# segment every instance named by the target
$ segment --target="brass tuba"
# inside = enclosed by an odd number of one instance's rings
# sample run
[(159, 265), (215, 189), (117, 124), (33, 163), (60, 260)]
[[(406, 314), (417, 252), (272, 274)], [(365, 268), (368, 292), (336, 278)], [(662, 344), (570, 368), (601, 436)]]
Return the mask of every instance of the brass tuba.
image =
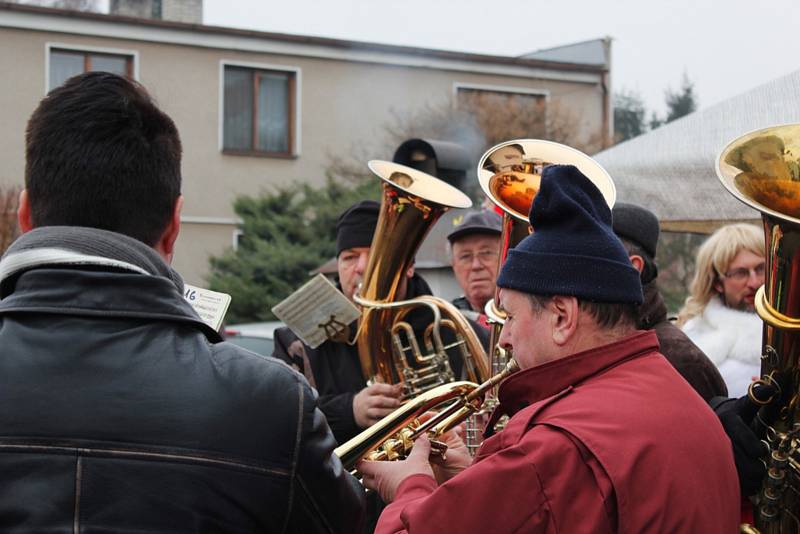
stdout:
[[(800, 533), (800, 403), (800, 368), (798, 360), (800, 356), (800, 124), (789, 124), (753, 131), (733, 141), (722, 150), (717, 162), (717, 175), (727, 190), (744, 203), (761, 212), (764, 225), (767, 262), (765, 284), (757, 293), (755, 303), (758, 314), (764, 322), (761, 379), (751, 385), (750, 396), (753, 401), (762, 406), (757, 419), (766, 429), (766, 440), (769, 446), (768, 471), (756, 504), (755, 527), (743, 526), (742, 532), (785, 533)], [(758, 401), (752, 391), (759, 383), (777, 386), (779, 392), (773, 402)]]
[[(457, 347), (463, 360), (468, 379), (479, 383), (489, 377), (488, 362), (483, 347), (468, 322), (452, 304), (438, 297), (426, 296), (397, 302), (398, 291), (420, 245), (436, 221), (450, 208), (469, 208), (472, 201), (459, 190), (436, 178), (420, 171), (395, 163), (374, 160), (369, 162), (369, 168), (383, 180), (383, 196), (377, 225), (372, 243), (368, 262), (359, 291), (353, 300), (363, 308), (357, 341), (360, 360), (365, 378), (391, 384), (403, 383), (405, 397), (410, 398), (438, 385), (455, 380), (446, 351), (449, 347), (442, 342), (441, 328), (449, 328), (456, 332)], [(425, 355), (421, 349), (411, 326), (403, 319), (416, 307), (425, 307), (431, 310), (434, 319), (424, 335)]]

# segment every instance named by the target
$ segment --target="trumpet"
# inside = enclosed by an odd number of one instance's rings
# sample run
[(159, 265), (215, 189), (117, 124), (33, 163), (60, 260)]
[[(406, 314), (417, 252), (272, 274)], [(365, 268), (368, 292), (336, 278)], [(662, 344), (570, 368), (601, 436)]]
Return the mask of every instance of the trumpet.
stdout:
[[(481, 384), (465, 381), (447, 383), (428, 390), (408, 402), (374, 425), (337, 448), (333, 451), (340, 459), (345, 468), (352, 471), (359, 460), (363, 459), (377, 461), (401, 460), (407, 457), (413, 447), (414, 441), (425, 432), (430, 437), (432, 454), (444, 456), (447, 446), (439, 440), (444, 434), (481, 409), (486, 393), (519, 369), (516, 361), (511, 359), (502, 371)], [(424, 422), (420, 422), (419, 418), (422, 414), (434, 410), (438, 411), (433, 417)]]

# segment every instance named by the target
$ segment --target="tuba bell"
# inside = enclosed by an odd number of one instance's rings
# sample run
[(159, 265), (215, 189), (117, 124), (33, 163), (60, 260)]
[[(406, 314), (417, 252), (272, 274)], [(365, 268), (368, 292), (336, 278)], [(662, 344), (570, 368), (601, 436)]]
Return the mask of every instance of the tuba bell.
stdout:
[[(365, 379), (392, 384), (403, 383), (404, 397), (412, 398), (429, 389), (455, 380), (446, 351), (452, 347), (444, 345), (441, 334), (443, 327), (455, 331), (456, 347), (464, 363), (467, 378), (473, 382), (481, 382), (489, 377), (488, 360), (481, 344), (468, 322), (452, 304), (438, 297), (426, 296), (398, 302), (397, 296), (406, 272), (412, 264), (416, 251), (433, 225), (449, 208), (469, 208), (472, 201), (459, 190), (436, 178), (420, 171), (395, 163), (374, 160), (369, 162), (369, 167), (383, 182), (383, 195), (378, 220), (361, 286), (353, 300), (363, 308), (357, 341), (359, 355)], [(421, 349), (411, 326), (404, 320), (411, 311), (423, 306), (431, 311), (434, 320), (424, 334), (425, 354)]]
[[(761, 212), (764, 230), (767, 262), (765, 283), (755, 296), (756, 311), (764, 322), (761, 378), (752, 384), (749, 395), (756, 404), (762, 406), (756, 420), (764, 428), (769, 451), (767, 462), (768, 470), (756, 503), (755, 528), (743, 525), (742, 532), (785, 533), (800, 533), (800, 364), (800, 191), (800, 124), (787, 124), (753, 131), (729, 143), (721, 152), (716, 165), (717, 175), (727, 190), (744, 203)], [(758, 400), (753, 392), (761, 383), (777, 387), (776, 397), (770, 401)]]

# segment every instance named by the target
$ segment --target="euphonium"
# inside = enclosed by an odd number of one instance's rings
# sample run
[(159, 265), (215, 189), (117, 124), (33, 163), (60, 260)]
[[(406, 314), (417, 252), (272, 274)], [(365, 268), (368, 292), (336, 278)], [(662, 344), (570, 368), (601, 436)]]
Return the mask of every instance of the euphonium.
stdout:
[[(446, 300), (430, 296), (397, 302), (398, 291), (417, 250), (433, 224), (450, 208), (469, 208), (471, 200), (460, 191), (435, 177), (405, 166), (384, 161), (369, 161), (369, 168), (383, 180), (383, 196), (378, 220), (361, 286), (354, 299), (363, 309), (357, 342), (364, 378), (390, 384), (403, 383), (405, 397), (414, 397), (424, 390), (455, 380), (441, 335), (441, 327), (447, 327), (455, 331), (468, 379), (479, 383), (489, 377), (488, 360), (477, 336), (457, 309)], [(427, 307), (433, 313), (433, 322), (424, 336), (427, 354), (422, 354), (412, 328), (402, 319), (416, 307)]]
[[(759, 405), (770, 404), (759, 411), (758, 420), (766, 429), (766, 441), (769, 447), (768, 471), (756, 505), (755, 521), (757, 529), (743, 525), (742, 532), (785, 533), (800, 533), (800, 396), (797, 391), (800, 386), (800, 226), (800, 123), (772, 127), (751, 132), (733, 141), (722, 150), (717, 162), (717, 173), (724, 186), (741, 201), (761, 212), (765, 234), (767, 265), (765, 283), (755, 297), (756, 310), (764, 322), (761, 379), (751, 386), (751, 399)], [(777, 386), (779, 392), (773, 402), (765, 403), (755, 398), (752, 391), (760, 382)]]
[[(616, 196), (615, 186), (606, 170), (592, 158), (574, 148), (550, 141), (534, 139), (517, 139), (501, 143), (489, 149), (479, 161), (477, 172), (481, 188), (489, 199), (502, 211), (503, 217), (500, 252), (498, 258), (498, 274), (505, 261), (509, 250), (514, 247), (525, 237), (530, 234), (529, 213), (541, 182), (541, 175), (545, 167), (555, 164), (574, 165), (598, 187), (609, 206), (613, 207)], [(499, 372), (504, 366), (508, 358), (497, 344), (505, 313), (498, 304), (498, 290), (496, 290), (494, 299), (488, 302), (485, 310), (493, 325), (490, 342), (492, 352), (490, 356), (492, 372)]]

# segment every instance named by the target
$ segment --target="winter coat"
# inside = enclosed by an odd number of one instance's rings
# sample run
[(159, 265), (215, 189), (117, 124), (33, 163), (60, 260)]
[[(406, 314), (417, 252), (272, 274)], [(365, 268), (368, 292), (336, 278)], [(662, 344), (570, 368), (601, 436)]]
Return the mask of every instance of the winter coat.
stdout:
[(262, 357), (228, 343), (219, 343), (215, 332), (202, 323), (171, 280), (149, 274), (77, 268), (35, 268), (20, 275), (11, 294), (0, 300), (0, 522), (3, 532), (355, 532), (363, 522), (364, 492), (332, 453), (336, 444), (306, 380), (279, 360)]
[(712, 298), (701, 315), (695, 316), (685, 323), (683, 331), (709, 358), (717, 367), (725, 382), (730, 396), (739, 397), (746, 395), (750, 383), (760, 375), (761, 363), (763, 322), (756, 313), (737, 310), (727, 307), (719, 298)]
[(725, 382), (714, 364), (689, 338), (686, 334), (667, 319), (667, 310), (656, 284), (652, 282), (643, 286), (644, 302), (639, 311), (638, 325), (640, 329), (655, 330), (660, 346), (659, 350), (680, 374), (695, 390), (708, 403), (713, 397), (720, 396), (726, 397), (728, 394)]
[(739, 512), (739, 488), (730, 443), (714, 413), (659, 353), (654, 332), (639, 332), (620, 341), (519, 372), (502, 383), (499, 394), (500, 408), (512, 416), (504, 430), (485, 440), (472, 466), (439, 487), (428, 475), (414, 475), (400, 483), (394, 501), (383, 512), (376, 533), (412, 532), (416, 534), (451, 532), (530, 533), (732, 533), (737, 531)]

